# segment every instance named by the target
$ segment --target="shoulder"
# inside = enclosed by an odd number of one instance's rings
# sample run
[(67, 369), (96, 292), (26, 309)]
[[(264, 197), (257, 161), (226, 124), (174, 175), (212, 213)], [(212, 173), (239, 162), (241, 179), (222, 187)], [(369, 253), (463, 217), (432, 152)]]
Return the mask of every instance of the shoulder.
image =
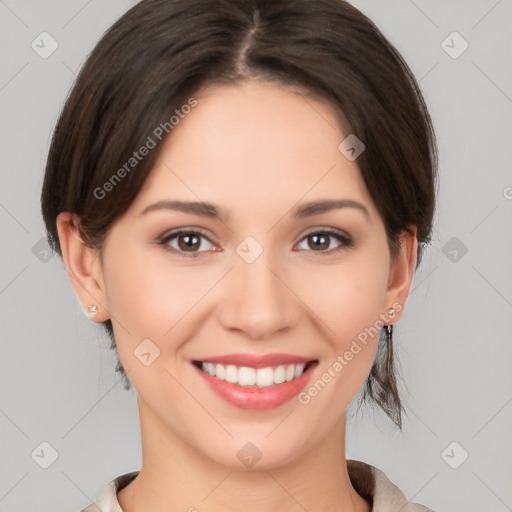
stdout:
[(426, 506), (409, 501), (398, 487), (390, 481), (383, 471), (374, 466), (361, 461), (348, 459), (347, 466), (350, 479), (355, 490), (372, 504), (372, 512), (394, 512), (399, 509), (402, 512), (436, 512)]
[(137, 475), (138, 471), (127, 473), (122, 475), (113, 480), (106, 486), (101, 494), (96, 501), (80, 511), (83, 512), (98, 512), (99, 509), (102, 512), (123, 512), (118, 502), (117, 495), (118, 491), (128, 485)]

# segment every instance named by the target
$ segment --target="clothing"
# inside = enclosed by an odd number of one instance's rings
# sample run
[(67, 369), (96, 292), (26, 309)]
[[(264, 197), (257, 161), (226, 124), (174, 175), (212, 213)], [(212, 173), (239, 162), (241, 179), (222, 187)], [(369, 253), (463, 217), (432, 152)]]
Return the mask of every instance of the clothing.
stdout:
[[(372, 504), (372, 512), (435, 512), (428, 507), (408, 501), (398, 487), (391, 482), (382, 471), (375, 467), (361, 461), (347, 459), (347, 466), (349, 477), (356, 492)], [(85, 508), (81, 512), (118, 512), (123, 512), (117, 499), (117, 492), (128, 485), (138, 474), (137, 471), (122, 475), (109, 483), (97, 501)]]

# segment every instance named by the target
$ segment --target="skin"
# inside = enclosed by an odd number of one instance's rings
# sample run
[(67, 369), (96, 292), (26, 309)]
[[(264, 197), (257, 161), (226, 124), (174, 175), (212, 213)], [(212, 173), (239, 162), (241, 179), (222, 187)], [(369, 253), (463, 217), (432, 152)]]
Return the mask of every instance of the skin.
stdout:
[[(246, 82), (238, 86), (212, 85), (196, 97), (198, 105), (175, 127), (147, 181), (128, 211), (115, 222), (100, 252), (84, 246), (71, 222), (79, 220), (68, 212), (58, 215), (58, 227), (65, 265), (83, 307), (98, 303), (97, 323), (112, 318), (120, 358), (138, 395), (142, 442), (143, 463), (140, 475), (117, 495), (124, 512), (181, 510), (262, 512), (267, 510), (323, 512), (338, 510), (368, 512), (371, 506), (350, 485), (345, 456), (346, 408), (365, 382), (376, 355), (378, 336), (369, 339), (368, 343), (306, 406), (294, 399), (272, 410), (248, 411), (229, 405), (208, 388), (189, 361), (228, 353), (287, 353), (311, 357), (319, 362), (309, 383), (315, 382), (349, 347), (358, 334), (374, 324), (390, 307), (405, 304), (416, 263), (416, 236), (402, 234), (400, 255), (392, 261), (383, 223), (364, 183), (356, 161), (349, 161), (337, 148), (345, 138), (331, 105), (293, 93), (289, 88), (261, 82)], [(181, 212), (160, 210), (140, 215), (147, 206), (166, 199), (213, 202), (230, 215), (224, 221)], [(180, 227), (204, 229), (208, 235), (196, 250), (197, 258), (189, 258), (177, 252), (167, 252), (157, 239)], [(358, 208), (346, 207), (299, 219), (291, 217), (292, 209), (312, 200), (342, 198), (359, 202), (368, 210), (368, 218)], [(346, 247), (334, 237), (320, 250), (308, 235), (330, 228), (349, 235), (355, 243)], [(237, 246), (250, 234), (264, 250), (250, 265), (236, 253)], [(142, 340), (150, 338), (161, 354), (147, 367), (133, 353)], [(238, 459), (237, 452), (250, 441), (263, 455), (251, 470)], [(179, 251), (178, 237), (166, 244)], [(396, 322), (402, 314), (402, 306), (393, 319), (384, 323)]]

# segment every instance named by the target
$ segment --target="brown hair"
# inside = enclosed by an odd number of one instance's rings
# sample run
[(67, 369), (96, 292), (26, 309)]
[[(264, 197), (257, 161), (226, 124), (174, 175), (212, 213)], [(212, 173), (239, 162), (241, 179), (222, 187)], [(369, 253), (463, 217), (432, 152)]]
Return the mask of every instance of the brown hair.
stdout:
[[(412, 225), (417, 228), (419, 265), (424, 244), (430, 241), (435, 201), (437, 153), (433, 128), (425, 103), (414, 76), (398, 52), (367, 17), (344, 0), (142, 0), (118, 20), (105, 34), (87, 59), (64, 106), (54, 132), (47, 163), (41, 199), (49, 245), (62, 256), (56, 225), (56, 216), (63, 211), (75, 212), (81, 220), (78, 227), (85, 244), (100, 249), (112, 223), (130, 206), (153, 167), (166, 136), (172, 133), (170, 117), (204, 87), (216, 83), (235, 84), (252, 78), (299, 87), (314, 97), (326, 100), (342, 115), (345, 134), (355, 134), (367, 146), (357, 161), (367, 188), (385, 224), (391, 256), (396, 257), (398, 235)], [(362, 396), (370, 396), (401, 429), (401, 404), (395, 380), (392, 355), (389, 351), (382, 332), (377, 355)], [(144, 158), (133, 162), (134, 152), (146, 144), (156, 128), (164, 126), (166, 131)], [(123, 179), (113, 183), (113, 175), (130, 161), (134, 171), (123, 173)], [(116, 347), (111, 320), (103, 323), (111, 339), (111, 349)], [(127, 390), (130, 384), (118, 358), (117, 370), (121, 372)], [(115, 190), (108, 194), (99, 193), (110, 182)]]

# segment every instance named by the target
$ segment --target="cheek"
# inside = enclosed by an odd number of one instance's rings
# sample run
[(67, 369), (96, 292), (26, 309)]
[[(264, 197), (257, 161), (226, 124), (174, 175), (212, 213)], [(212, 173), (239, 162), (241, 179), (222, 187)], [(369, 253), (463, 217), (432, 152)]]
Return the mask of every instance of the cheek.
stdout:
[[(127, 255), (122, 257), (117, 253), (111, 252), (109, 260), (105, 262), (105, 283), (107, 292), (108, 306), (113, 322), (118, 324), (120, 329), (124, 330), (135, 336), (149, 337), (162, 334), (163, 324), (165, 317), (164, 313), (167, 309), (171, 313), (172, 309), (173, 297), (178, 298), (178, 283), (174, 283), (174, 286), (166, 286), (166, 277), (155, 264), (150, 264), (138, 253), (128, 250), (122, 252)], [(160, 316), (160, 321), (157, 325), (154, 320)]]
[[(190, 329), (195, 329), (200, 322), (188, 322), (192, 316), (196, 320), (204, 294), (219, 280), (219, 269), (207, 271), (200, 271), (192, 265), (187, 267), (169, 263), (164, 254), (155, 254), (160, 249), (154, 248), (146, 252), (117, 244), (117, 250), (111, 250), (104, 262), (104, 272), (108, 306), (111, 316), (120, 357), (126, 370), (139, 368), (140, 362), (133, 359), (133, 352), (143, 340), (150, 339), (158, 348), (162, 355), (176, 351), (183, 341), (194, 334)], [(159, 362), (166, 358), (162, 357)]]
[(323, 352), (324, 360), (315, 380), (299, 396), (299, 403), (309, 410), (324, 411), (325, 430), (337, 421), (341, 412), (345, 410), (361, 388), (368, 376), (375, 358), (382, 326), (380, 315), (384, 312), (388, 275), (388, 262), (378, 250), (367, 255), (360, 255), (338, 267), (325, 268), (315, 273), (314, 290), (304, 300), (315, 314), (318, 320), (317, 324), (322, 330), (329, 347)]
[(311, 275), (315, 276), (314, 281), (309, 283), (309, 288), (304, 287), (302, 293), (306, 302), (316, 314), (319, 320), (324, 323), (324, 329), (332, 343), (338, 350), (342, 350), (348, 344), (359, 335), (379, 323), (379, 315), (384, 312), (389, 263), (387, 259), (382, 257), (382, 252), (375, 250), (346, 259), (340, 266), (326, 266), (322, 268), (317, 267)]

